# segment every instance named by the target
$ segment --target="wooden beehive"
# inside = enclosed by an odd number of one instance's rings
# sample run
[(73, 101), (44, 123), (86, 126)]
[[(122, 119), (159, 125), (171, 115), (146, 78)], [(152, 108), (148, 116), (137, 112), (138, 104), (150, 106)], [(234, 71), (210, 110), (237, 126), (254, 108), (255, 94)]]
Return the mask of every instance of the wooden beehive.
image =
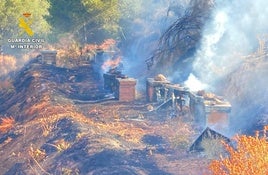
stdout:
[(45, 51), (41, 51), (42, 61), (43, 64), (49, 64), (56, 65), (56, 59), (57, 51), (49, 50), (43, 50)]
[(136, 80), (132, 78), (116, 78), (116, 84), (115, 97), (120, 101), (131, 101), (135, 100), (136, 96), (136, 91), (135, 87), (136, 85)]

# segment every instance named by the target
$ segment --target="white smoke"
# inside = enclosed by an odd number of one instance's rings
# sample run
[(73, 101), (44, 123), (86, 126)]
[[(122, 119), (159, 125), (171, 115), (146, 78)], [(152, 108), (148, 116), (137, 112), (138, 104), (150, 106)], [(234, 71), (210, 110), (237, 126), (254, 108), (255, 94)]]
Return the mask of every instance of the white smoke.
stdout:
[(202, 45), (200, 49), (197, 53), (196, 60), (194, 64), (194, 70), (199, 73), (199, 77), (204, 81), (210, 84), (210, 80), (214, 78), (215, 77), (222, 75), (221, 73), (224, 69), (223, 60), (227, 57), (220, 57), (220, 55), (217, 55), (217, 45), (224, 36), (224, 35), (226, 31), (226, 26), (228, 21), (228, 17), (225, 11), (220, 11), (216, 13), (211, 25), (210, 30), (204, 32), (204, 36), (202, 40)]
[(141, 77), (146, 75), (147, 68), (145, 62), (146, 59), (148, 59), (158, 46), (160, 37), (172, 23), (176, 21), (184, 12), (189, 3), (189, 0), (149, 0), (145, 1), (142, 1), (141, 13), (139, 17), (135, 18), (129, 26), (129, 34), (126, 34), (126, 37), (131, 38), (131, 43), (124, 45), (124, 56), (123, 60), (125, 64), (124, 65), (124, 73), (130, 76), (140, 79)]
[(268, 15), (268, 10), (267, 1), (263, 0), (258, 0), (254, 1), (248, 0), (239, 0), (231, 1), (216, 0), (216, 5), (212, 15), (212, 20), (207, 23), (204, 30), (200, 48), (197, 52), (193, 68), (194, 68), (194, 72), (204, 83), (212, 84), (224, 77), (237, 68), (242, 61), (240, 55), (246, 55), (255, 51), (258, 46), (257, 37), (260, 34), (267, 32), (268, 24), (265, 19)]
[[(257, 36), (267, 36), (268, 32), (268, 25), (267, 21), (268, 13), (268, 4), (266, 0), (215, 0), (215, 7), (212, 14), (211, 19), (205, 26), (201, 41), (201, 45), (195, 56), (193, 67), (193, 72), (200, 81), (209, 85), (209, 88), (214, 87), (222, 87), (222, 89), (218, 89), (216, 90), (225, 93), (226, 97), (232, 104), (232, 115), (230, 119), (232, 128), (236, 130), (241, 129), (247, 129), (253, 125), (253, 122), (256, 122), (256, 116), (262, 114), (264, 110), (267, 110), (267, 107), (259, 107), (263, 104), (267, 104), (267, 98), (265, 82), (267, 83), (268, 79), (266, 75), (267, 65), (251, 60), (245, 60), (242, 56), (250, 55), (256, 52), (259, 46)], [(259, 67), (250, 66), (245, 69), (241, 69), (250, 62), (259, 66)], [(226, 81), (225, 77), (229, 77), (228, 82)], [(251, 59), (251, 57), (247, 57), (247, 59)]]
[(203, 83), (197, 78), (192, 74), (190, 74), (188, 78), (184, 83), (184, 85), (190, 89), (191, 91), (195, 91), (195, 92), (199, 90), (203, 90), (208, 88), (208, 85)]

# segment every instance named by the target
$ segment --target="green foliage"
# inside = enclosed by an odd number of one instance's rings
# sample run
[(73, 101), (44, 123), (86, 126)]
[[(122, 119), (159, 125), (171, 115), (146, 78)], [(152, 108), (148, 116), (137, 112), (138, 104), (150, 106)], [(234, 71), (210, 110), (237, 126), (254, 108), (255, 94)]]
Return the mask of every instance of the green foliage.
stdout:
[(86, 8), (91, 17), (88, 21), (93, 22), (98, 25), (98, 26), (111, 34), (119, 32), (118, 31), (119, 27), (118, 23), (119, 23), (120, 12), (119, 11), (119, 1), (117, 0), (104, 1), (100, 0), (82, 0), (82, 2)]
[(49, 2), (46, 0), (33, 0), (29, 1), (25, 0), (3, 0), (0, 4), (0, 40), (3, 40), (10, 37), (23, 37), (24, 32), (22, 34), (21, 29), (19, 26), (19, 18), (24, 17), (22, 13), (27, 13), (25, 12), (31, 13), (31, 17), (25, 18), (31, 22), (31, 23), (30, 27), (36, 35), (42, 35), (47, 34), (50, 30), (50, 26), (47, 22), (45, 18), (49, 15), (48, 9), (50, 6)]
[(107, 37), (116, 36), (119, 27), (118, 24), (119, 17), (118, 4), (117, 0), (113, 1), (89, 0), (50, 0), (51, 5), (50, 12), (51, 15), (48, 19), (53, 28), (53, 35), (50, 36), (52, 41), (53, 40), (57, 41), (59, 37), (60, 38), (62, 34), (67, 33), (71, 33), (84, 42), (89, 42), (86, 38), (90, 38), (90, 42), (96, 42), (96, 39), (101, 38), (101, 40), (105, 39), (104, 35), (109, 34)]
[(82, 3), (81, 0), (67, 0), (69, 1), (63, 0), (50, 0), (51, 8), (49, 9), (50, 13), (50, 15), (48, 19), (50, 24), (53, 26), (53, 31), (57, 34), (69, 32), (73, 30), (76, 26), (81, 24), (89, 18), (90, 18), (90, 13), (89, 15), (86, 9)]
[(51, 5), (50, 12), (51, 15), (48, 19), (50, 23), (53, 27), (54, 34), (51, 38), (59, 38), (62, 33), (72, 33), (76, 35), (80, 40), (87, 43), (90, 42), (101, 42), (105, 39), (110, 38), (118, 38), (122, 33), (122, 28), (127, 28), (134, 18), (138, 17), (141, 12), (143, 8), (144, 2), (141, 0), (132, 1), (128, 0), (111, 0), (107, 1), (99, 0), (68, 0), (70, 1), (62, 0), (50, 0)]

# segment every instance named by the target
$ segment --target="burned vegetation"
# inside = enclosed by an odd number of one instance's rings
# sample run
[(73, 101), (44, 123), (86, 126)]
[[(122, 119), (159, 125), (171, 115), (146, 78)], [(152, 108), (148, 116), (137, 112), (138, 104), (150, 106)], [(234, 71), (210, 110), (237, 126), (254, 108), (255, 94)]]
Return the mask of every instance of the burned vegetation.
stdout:
[[(147, 68), (156, 71), (160, 68), (162, 72), (170, 70), (170, 71), (174, 71), (173, 69), (177, 68), (177, 70), (179, 66), (185, 67), (184, 62), (189, 62), (185, 65), (191, 65), (193, 60), (189, 59), (193, 55), (199, 46), (202, 34), (203, 29), (205, 24), (210, 17), (214, 5), (214, 1), (210, 1), (206, 0), (199, 1), (193, 0), (184, 14), (180, 17), (163, 33), (159, 41), (159, 44), (157, 49), (150, 58), (146, 60)], [(165, 73), (170, 73), (169, 71)]]
[[(208, 160), (198, 154), (193, 154), (188, 152), (190, 145), (202, 130), (193, 120), (195, 120), (185, 103), (179, 103), (186, 95), (178, 92), (188, 92), (187, 89), (177, 88), (177, 92), (174, 97), (176, 102), (172, 103), (167, 103), (170, 93), (162, 91), (169, 88), (176, 91), (176, 85), (169, 83), (159, 76), (154, 78), (154, 83), (147, 87), (152, 89), (151, 100), (146, 100), (146, 96), (136, 96), (134, 90), (134, 96), (126, 96), (124, 87), (133, 86), (135, 90), (135, 84), (127, 83), (131, 79), (124, 75), (108, 81), (103, 78), (94, 66), (97, 62), (70, 68), (58, 67), (56, 62), (51, 61), (51, 57), (45, 57), (46, 53), (32, 60), (20, 71), (15, 74), (11, 82), (13, 88), (12, 92), (5, 90), (1, 92), (1, 114), (5, 116), (0, 124), (1, 170), (5, 174), (85, 174), (188, 174), (207, 171)], [(115, 72), (108, 71), (106, 75), (112, 76)], [(162, 109), (161, 104), (165, 104)], [(104, 84), (106, 80), (106, 88)]]
[[(149, 38), (148, 43), (126, 51), (148, 52), (155, 46), (157, 38), (162, 34), (157, 48), (150, 58), (146, 60), (148, 71), (138, 63), (138, 70), (127, 68), (128, 73), (137, 77), (124, 74), (123, 62), (129, 64), (138, 62), (145, 57), (135, 53), (132, 60), (122, 53), (127, 42), (121, 41), (121, 47), (114, 39), (105, 39), (102, 44), (87, 44), (88, 38), (91, 34), (87, 33), (91, 23), (84, 23), (77, 34), (84, 31), (84, 44), (76, 42), (76, 34), (70, 34), (57, 44), (47, 46), (47, 50), (43, 50), (20, 70), (9, 74), (4, 70), (0, 83), (0, 170), (4, 175), (23, 174), (62, 174), (66, 175), (77, 174), (104, 175), (108, 174), (121, 175), (134, 175), (209, 174), (213, 171), (217, 174), (230, 168), (237, 171), (249, 156), (246, 151), (253, 152), (253, 160), (246, 164), (255, 167), (255, 157), (261, 158), (261, 162), (257, 163), (258, 167), (266, 167), (267, 126), (254, 137), (241, 136), (236, 138), (237, 143), (233, 144), (229, 137), (224, 134), (230, 134), (230, 126), (238, 124), (242, 125), (257, 122), (252, 118), (230, 118), (231, 110), (240, 116), (250, 115), (257, 110), (254, 117), (258, 119), (258, 128), (267, 124), (267, 94), (265, 89), (267, 73), (267, 43), (260, 39), (260, 47), (257, 53), (243, 58), (243, 64), (224, 78), (224, 85), (219, 86), (217, 92), (224, 94), (229, 99), (231, 103), (223, 97), (203, 90), (194, 91), (185, 85), (190, 73), (194, 73), (194, 55), (200, 45), (207, 21), (211, 20), (214, 4), (214, 0), (190, 0), (188, 10), (182, 15), (178, 9), (170, 7), (167, 12), (172, 11), (181, 16), (164, 32), (139, 31), (128, 39), (123, 30), (122, 34), (131, 46), (142, 43)], [(15, 70), (14, 58), (4, 57), (12, 65), (9, 70)], [(137, 39), (136, 44), (132, 39), (140, 35), (146, 38), (141, 40)], [(244, 151), (246, 156), (240, 156), (233, 153), (241, 153), (240, 148)], [(142, 20), (136, 19), (134, 23), (144, 24)], [(163, 74), (174, 77), (170, 81)], [(147, 44), (151, 47), (140, 48)], [(240, 166), (233, 167), (238, 161)], [(232, 163), (232, 154), (236, 157)], [(261, 87), (255, 86), (258, 81)], [(225, 162), (227, 168), (222, 168)], [(243, 147), (238, 147), (241, 142)], [(241, 112), (241, 108), (246, 109)]]

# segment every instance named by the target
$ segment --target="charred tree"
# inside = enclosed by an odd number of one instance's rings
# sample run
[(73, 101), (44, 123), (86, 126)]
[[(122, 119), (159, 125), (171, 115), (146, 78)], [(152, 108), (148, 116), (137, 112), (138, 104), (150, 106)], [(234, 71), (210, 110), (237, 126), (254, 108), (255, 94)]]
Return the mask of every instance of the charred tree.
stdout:
[(171, 67), (174, 67), (175, 64), (188, 58), (191, 52), (192, 54), (198, 45), (201, 38), (201, 34), (206, 21), (210, 18), (211, 10), (214, 5), (213, 0), (201, 0), (203, 1), (196, 0), (192, 0), (189, 7), (183, 16), (179, 18), (164, 32), (159, 41), (159, 44), (157, 49), (152, 56), (152, 57), (147, 60), (146, 61), (148, 68), (157, 69), (158, 71), (160, 66), (164, 70), (168, 71), (172, 71)]

